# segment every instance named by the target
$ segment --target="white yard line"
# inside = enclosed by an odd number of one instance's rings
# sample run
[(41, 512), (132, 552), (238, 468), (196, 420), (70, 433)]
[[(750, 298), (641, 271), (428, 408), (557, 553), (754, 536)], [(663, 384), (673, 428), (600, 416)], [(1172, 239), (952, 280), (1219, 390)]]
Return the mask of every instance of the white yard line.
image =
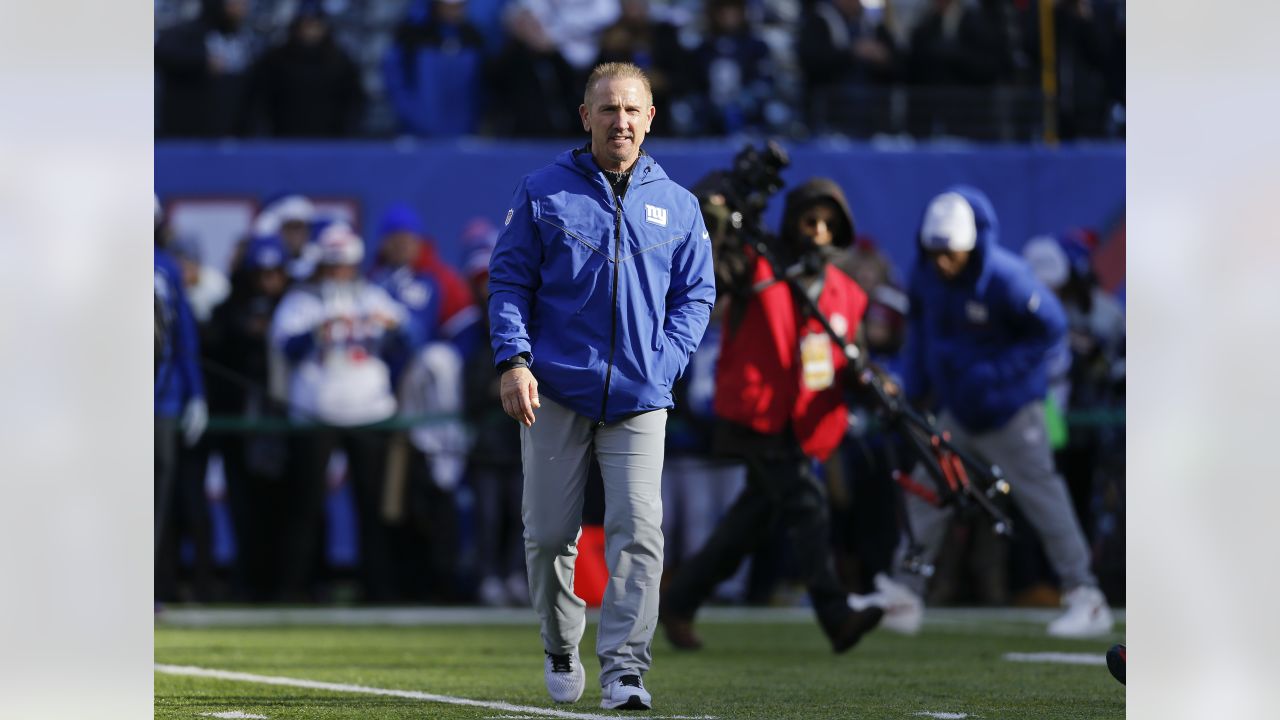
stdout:
[(951, 712), (940, 712), (924, 711), (915, 713), (915, 716), (935, 718), (939, 720), (963, 720), (970, 717), (967, 713)]
[(1105, 655), (1085, 653), (1046, 652), (1032, 653), (1011, 653), (1004, 654), (1003, 659), (1014, 662), (1047, 663), (1086, 665), (1106, 665)]
[[(160, 625), (203, 627), (223, 626), (322, 625), (363, 626), (496, 625), (537, 625), (538, 618), (531, 608), (420, 607), (348, 608), (191, 608), (167, 605), (155, 618)], [(1032, 608), (929, 608), (925, 615), (926, 627), (944, 629), (974, 627), (988, 629), (995, 623), (1043, 625), (1061, 613), (1058, 609)], [(708, 607), (698, 612), (699, 623), (750, 623), (757, 622), (809, 624), (813, 622), (812, 610), (807, 607)], [(1124, 609), (1114, 609), (1117, 622), (1125, 622)], [(598, 611), (588, 611), (588, 622), (598, 622)]]
[(267, 715), (250, 714), (239, 711), (230, 711), (226, 712), (214, 712), (200, 713), (200, 716), (205, 717), (219, 718), (231, 720), (238, 719), (269, 720)]
[[(407, 690), (387, 689), (358, 685), (326, 682), (296, 678), (262, 675), (190, 666), (181, 666), (156, 663), (154, 667), (155, 671), (167, 674), (199, 677), (338, 692), (396, 697), (447, 704), (485, 708), (509, 713), (540, 717), (563, 718), (577, 720), (615, 720), (620, 716), (571, 712), (532, 706), (523, 706), (497, 701), (485, 701)], [(712, 716), (699, 716), (698, 720), (718, 720)], [(645, 716), (652, 718), (664, 716)]]

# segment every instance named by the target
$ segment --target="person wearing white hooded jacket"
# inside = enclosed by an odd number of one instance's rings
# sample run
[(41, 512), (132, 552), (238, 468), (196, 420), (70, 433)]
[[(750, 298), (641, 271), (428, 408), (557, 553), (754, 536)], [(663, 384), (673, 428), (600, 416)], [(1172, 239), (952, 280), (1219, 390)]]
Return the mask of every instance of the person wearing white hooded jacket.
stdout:
[(323, 423), (324, 428), (291, 436), (288, 479), (291, 511), (282, 551), (282, 600), (304, 600), (323, 516), (327, 469), (333, 450), (344, 449), (360, 519), (361, 568), (367, 600), (388, 600), (394, 596), (388, 535), (379, 515), (387, 441), (386, 432), (354, 428), (384, 420), (395, 414), (397, 405), (388, 368), (381, 355), (394, 344), (403, 342), (407, 310), (379, 287), (363, 280), (358, 269), (364, 253), (363, 241), (346, 223), (336, 222), (322, 230), (315, 241), (318, 265), (312, 280), (294, 287), (284, 297), (274, 315), (270, 335), (272, 347), (283, 355), (288, 366), (287, 397), (292, 417), (298, 421)]

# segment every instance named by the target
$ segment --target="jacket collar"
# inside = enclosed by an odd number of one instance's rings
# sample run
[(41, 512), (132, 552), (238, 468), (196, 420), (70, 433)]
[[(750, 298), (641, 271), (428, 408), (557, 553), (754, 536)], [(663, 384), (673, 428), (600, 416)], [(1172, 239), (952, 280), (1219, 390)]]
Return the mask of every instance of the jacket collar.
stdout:
[[(589, 142), (583, 146), (565, 151), (557, 157), (556, 164), (564, 166), (578, 173), (607, 185), (604, 174), (592, 156)], [(665, 172), (653, 158), (642, 149), (633, 167), (631, 182), (633, 186), (667, 178)]]

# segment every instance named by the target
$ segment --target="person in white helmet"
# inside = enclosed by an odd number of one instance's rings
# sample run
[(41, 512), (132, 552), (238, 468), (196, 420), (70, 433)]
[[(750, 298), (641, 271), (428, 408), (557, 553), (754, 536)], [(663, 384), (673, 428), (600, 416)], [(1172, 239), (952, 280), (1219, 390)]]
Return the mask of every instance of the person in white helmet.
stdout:
[[(1056, 296), (1038, 280), (1024, 260), (997, 244), (998, 224), (991, 203), (979, 189), (957, 185), (935, 197), (926, 208), (918, 237), (918, 256), (910, 284), (910, 311), (904, 380), (906, 398), (919, 406), (938, 412), (938, 422), (956, 444), (981, 460), (1001, 467), (1013, 488), (1011, 496), (1040, 538), (1063, 589), (1064, 614), (1049, 624), (1048, 634), (1061, 637), (1094, 637), (1111, 632), (1112, 614), (1092, 572), (1090, 552), (1065, 484), (1055, 468), (1045, 424), (1044, 401), (1047, 391), (1047, 368), (1054, 347), (1060, 344), (1066, 330), (1065, 314)], [(926, 577), (906, 571), (908, 557), (931, 564), (940, 549), (951, 512), (907, 493), (907, 518), (919, 546), (911, 548), (905, 538), (898, 548), (893, 577), (877, 576), (878, 600), (885, 604), (884, 628), (913, 635), (921, 628)], [(927, 485), (927, 478), (918, 474), (917, 481)]]

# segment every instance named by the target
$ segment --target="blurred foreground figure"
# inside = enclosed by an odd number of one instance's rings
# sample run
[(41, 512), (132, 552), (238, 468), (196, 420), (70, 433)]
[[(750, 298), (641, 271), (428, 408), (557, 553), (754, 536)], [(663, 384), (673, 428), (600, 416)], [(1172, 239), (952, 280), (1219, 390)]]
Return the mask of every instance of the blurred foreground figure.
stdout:
[[(910, 322), (903, 379), (908, 399), (922, 407), (939, 409), (938, 426), (950, 432), (952, 441), (986, 463), (1000, 466), (1013, 486), (1012, 497), (1039, 535), (1062, 586), (1065, 613), (1048, 626), (1049, 635), (1064, 637), (1099, 636), (1112, 630), (1112, 615), (1092, 573), (1090, 553), (1063, 480), (1056, 472), (1045, 422), (1044, 400), (1048, 389), (1047, 368), (1052, 353), (1064, 336), (1067, 321), (1057, 297), (1037, 280), (1025, 261), (999, 246), (997, 220), (989, 199), (979, 190), (958, 185), (935, 197), (926, 208), (918, 236), (919, 252), (910, 287)], [(880, 575), (876, 581), (886, 606), (885, 627), (909, 634), (919, 631), (923, 615), (922, 595), (928, 578), (905, 570), (907, 564), (931, 564), (940, 550), (951, 509), (933, 506), (911, 492), (906, 495), (907, 518), (919, 546), (902, 539), (892, 579)], [(926, 486), (930, 480), (918, 468), (916, 482)]]
[[(823, 482), (814, 471), (814, 461), (827, 461), (845, 436), (848, 410), (843, 397), (855, 378), (843, 348), (834, 343), (812, 312), (793, 295), (793, 287), (777, 278), (771, 262), (749, 247), (736, 249), (747, 261), (730, 281), (727, 316), (716, 375), (714, 452), (747, 462), (747, 485), (698, 553), (684, 563), (669, 584), (663, 599), (662, 620), (667, 637), (676, 648), (694, 650), (703, 645), (691, 626), (694, 616), (718, 583), (735, 573), (745, 556), (769, 538), (766, 529), (778, 521), (785, 527), (794, 547), (799, 574), (805, 583), (820, 626), (837, 654), (850, 650), (878, 623), (883, 613), (879, 607), (853, 609), (837, 575), (830, 547), (828, 499)], [(859, 285), (830, 262), (854, 241), (854, 221), (843, 193), (833, 181), (817, 177), (789, 192), (786, 199), (782, 230), (775, 252), (782, 267), (799, 268), (797, 281), (848, 344), (856, 341), (868, 298)]]
[(394, 598), (388, 532), (380, 515), (386, 453), (386, 431), (355, 428), (391, 418), (397, 406), (384, 354), (403, 343), (407, 312), (382, 289), (363, 280), (358, 273), (364, 244), (348, 225), (339, 221), (322, 230), (316, 241), (318, 266), (312, 280), (291, 288), (277, 307), (270, 332), (271, 344), (286, 357), (289, 366), (288, 401), (295, 420), (324, 423), (325, 427), (292, 436), (287, 488), (291, 501), (281, 553), (281, 600), (300, 601), (314, 599), (308, 592), (322, 526), (327, 473), (332, 452), (340, 446), (345, 452), (360, 522), (361, 567), (366, 601), (386, 601)]

